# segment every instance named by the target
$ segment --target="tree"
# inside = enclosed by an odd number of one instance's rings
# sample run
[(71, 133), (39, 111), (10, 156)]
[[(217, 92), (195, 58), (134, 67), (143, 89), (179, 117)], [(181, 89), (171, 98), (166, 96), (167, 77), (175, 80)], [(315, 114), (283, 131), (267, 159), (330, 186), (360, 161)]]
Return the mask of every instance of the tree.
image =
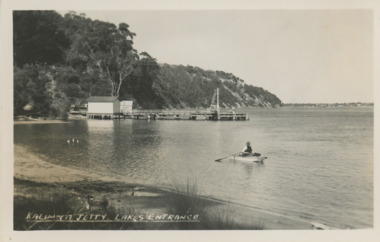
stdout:
[(133, 97), (137, 102), (140, 105), (144, 108), (160, 108), (163, 106), (163, 102), (162, 98), (160, 98), (153, 85), (158, 77), (160, 68), (158, 64), (156, 59), (151, 56), (146, 52), (139, 53), (139, 58), (136, 62), (134, 66), (133, 72), (126, 78), (125, 83), (120, 90), (120, 97), (125, 98), (129, 98)]
[(14, 115), (19, 115), (25, 113), (24, 107), (28, 104), (31, 104), (34, 92), (33, 86), (36, 81), (37, 83), (38, 76), (38, 72), (34, 66), (29, 65), (25, 65), (23, 69), (19, 68), (20, 67), (15, 66), (14, 71)]
[[(71, 41), (70, 49), (66, 53), (66, 62), (81, 74), (81, 87), (85, 87), (86, 91), (92, 94), (107, 93), (113, 96), (119, 96), (122, 84), (125, 83), (126, 79), (132, 72), (138, 60), (138, 56), (137, 51), (133, 49), (133, 38), (135, 34), (129, 31), (129, 26), (122, 22), (117, 28), (114, 24), (97, 20), (92, 21), (83, 14), (78, 15), (74, 12), (70, 12), (64, 16), (63, 24), (66, 35), (68, 35)], [(94, 78), (88, 78), (88, 76), (94, 76), (94, 73), (98, 74), (96, 80), (91, 81), (93, 85), (97, 85), (98, 87), (89, 86), (89, 81)]]
[(136, 63), (139, 58), (136, 50), (132, 48), (133, 43), (132, 41), (134, 34), (128, 30), (128, 25), (124, 23), (120, 23), (119, 28), (114, 28), (111, 24), (108, 29), (104, 29), (105, 25), (102, 26), (102, 33), (106, 32), (107, 40), (106, 44), (96, 52), (92, 54), (92, 59), (101, 72), (102, 76), (111, 84), (111, 95), (118, 97), (120, 93), (121, 86), (127, 78), (132, 72)]

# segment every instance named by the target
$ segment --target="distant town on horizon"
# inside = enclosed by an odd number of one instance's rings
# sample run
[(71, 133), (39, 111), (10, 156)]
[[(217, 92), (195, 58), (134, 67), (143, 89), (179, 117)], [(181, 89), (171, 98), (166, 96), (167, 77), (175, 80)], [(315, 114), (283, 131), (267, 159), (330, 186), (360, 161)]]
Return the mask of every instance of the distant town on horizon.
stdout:
[(325, 107), (365, 107), (374, 106), (374, 103), (372, 102), (347, 102), (345, 103), (283, 103), (282, 107), (301, 107), (299, 106), (308, 107), (320, 107), (318, 108)]

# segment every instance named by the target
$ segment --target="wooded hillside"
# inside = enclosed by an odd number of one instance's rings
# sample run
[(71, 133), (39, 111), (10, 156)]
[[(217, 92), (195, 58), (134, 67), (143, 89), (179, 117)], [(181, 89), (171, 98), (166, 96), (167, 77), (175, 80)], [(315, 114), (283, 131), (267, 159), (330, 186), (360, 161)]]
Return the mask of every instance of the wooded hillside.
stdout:
[(222, 106), (227, 107), (254, 106), (273, 107), (282, 105), (281, 99), (261, 88), (246, 84), (240, 79), (232, 74), (221, 71), (204, 70), (198, 67), (178, 65), (159, 64), (156, 59), (145, 52), (138, 52), (133, 46), (133, 39), (136, 34), (131, 32), (128, 24), (122, 23), (117, 26), (111, 23), (89, 19), (84, 15), (71, 12), (63, 16), (53, 11), (13, 11), (14, 57), (14, 115), (29, 113), (38, 115), (65, 118), (72, 104), (83, 104), (89, 96), (109, 95), (117, 96), (122, 100), (133, 100), (136, 106), (142, 108), (186, 108), (209, 107), (213, 93), (216, 88), (220, 88), (220, 102)]

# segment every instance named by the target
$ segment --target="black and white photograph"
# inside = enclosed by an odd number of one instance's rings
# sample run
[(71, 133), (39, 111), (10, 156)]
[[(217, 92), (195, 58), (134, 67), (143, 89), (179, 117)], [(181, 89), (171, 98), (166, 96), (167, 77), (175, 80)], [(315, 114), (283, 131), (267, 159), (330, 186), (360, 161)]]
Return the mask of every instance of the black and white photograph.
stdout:
[[(241, 5), (212, 5), (193, 7), (186, 5), (139, 5), (132, 7), (125, 3), (119, 8), (103, 0), (104, 7), (72, 4), (48, 5), (15, 4), (5, 1), (4, 17), (8, 19), (2, 51), (8, 53), (9, 58), (2, 58), (2, 85), (2, 132), (8, 136), (2, 136), (2, 191), (6, 188), (2, 218), (10, 226), (3, 226), (4, 241), (14, 240), (32, 231), (45, 235), (52, 232), (81, 233), (95, 232), (112, 234), (123, 231), (145, 233), (158, 231), (167, 233), (210, 232), (217, 235), (222, 232), (247, 233), (262, 236), (263, 231), (270, 232), (260, 240), (287, 241), (277, 233), (312, 233), (311, 242), (328, 233), (344, 234), (335, 241), (344, 241), (352, 236), (369, 242), (380, 236), (376, 231), (375, 121), (376, 79), (377, 28), (380, 17), (375, 1), (364, 1), (363, 5), (320, 7), (255, 7), (248, 1), (241, 1)], [(91, 233), (91, 237), (80, 241), (97, 241), (101, 238)]]

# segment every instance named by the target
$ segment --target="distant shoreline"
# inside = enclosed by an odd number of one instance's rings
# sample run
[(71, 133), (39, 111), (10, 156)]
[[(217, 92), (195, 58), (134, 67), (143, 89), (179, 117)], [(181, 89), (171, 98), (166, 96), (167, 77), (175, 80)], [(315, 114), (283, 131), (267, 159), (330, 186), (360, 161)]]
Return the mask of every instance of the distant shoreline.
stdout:
[(285, 103), (281, 106), (284, 107), (312, 107), (325, 108), (344, 107), (373, 107), (374, 105), (374, 103), (367, 103), (357, 102), (354, 102), (350, 103)]

